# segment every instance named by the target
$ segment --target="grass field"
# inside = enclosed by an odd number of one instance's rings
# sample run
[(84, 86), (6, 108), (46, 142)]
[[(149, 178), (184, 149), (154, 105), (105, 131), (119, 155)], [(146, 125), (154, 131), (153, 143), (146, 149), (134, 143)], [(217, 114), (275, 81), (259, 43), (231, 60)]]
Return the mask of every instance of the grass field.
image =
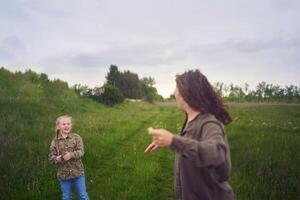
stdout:
[(233, 107), (231, 110), (234, 120), (232, 124), (228, 126), (227, 131), (230, 140), (233, 168), (231, 182), (239, 199), (299, 199), (300, 195), (300, 188), (299, 184), (300, 176), (300, 158), (298, 153), (300, 150), (300, 106), (275, 106), (260, 106), (242, 107), (244, 106)]
[[(86, 152), (84, 162), (86, 172), (88, 193), (91, 199), (174, 199), (172, 184), (173, 178), (173, 152), (167, 149), (161, 150), (152, 154), (144, 154), (143, 150), (151, 140), (146, 131), (149, 126), (166, 128), (174, 132), (179, 132), (183, 117), (181, 112), (172, 107), (164, 107), (154, 106), (142, 103), (130, 103), (114, 108), (100, 108), (91, 112), (73, 113), (75, 124), (74, 131), (80, 133), (84, 139)], [(299, 167), (300, 161), (298, 153), (300, 149), (299, 136), (300, 112), (299, 107), (268, 106), (270, 107), (230, 107), (234, 122), (227, 128), (231, 149), (233, 168), (232, 175), (230, 180), (238, 199), (297, 199), (300, 193), (299, 188)], [(12, 138), (10, 134), (1, 135), (1, 167), (2, 173), (1, 192), (3, 199), (59, 199), (60, 191), (55, 177), (56, 169), (47, 160), (47, 152), (52, 135), (51, 124), (55, 118), (49, 117), (48, 128), (36, 135), (31, 134), (25, 135), (16, 131), (17, 136)], [(39, 129), (42, 125), (36, 125), (32, 122), (32, 129)], [(13, 144), (6, 149), (8, 144)]]
[[(23, 92), (4, 90), (2, 86), (6, 83), (6, 88), (15, 86), (13, 81), (0, 79), (1, 86), (0, 107), (1, 111), (0, 116), (0, 199), (60, 199), (61, 192), (56, 177), (56, 167), (49, 162), (47, 158), (49, 146), (54, 134), (54, 124), (56, 117), (62, 114), (68, 114), (74, 117), (74, 131), (82, 136), (85, 146), (85, 155), (83, 159), (86, 174), (87, 188), (90, 198), (98, 200), (105, 199), (132, 199), (137, 200), (152, 199), (163, 200), (174, 199), (173, 184), (173, 172), (174, 152), (168, 149), (162, 149), (151, 154), (143, 154), (144, 148), (152, 141), (147, 132), (147, 127), (166, 128), (175, 133), (180, 131), (183, 120), (183, 114), (173, 106), (165, 106), (153, 105), (141, 102), (127, 102), (112, 108), (104, 106), (91, 100), (77, 97), (74, 93), (66, 88), (61, 90), (61, 83), (40, 85), (28, 84), (28, 81), (18, 82)], [(230, 181), (238, 199), (300, 199), (300, 155), (300, 105), (279, 105), (231, 104), (229, 109), (234, 121), (225, 128), (230, 142), (232, 161), (232, 173)], [(55, 89), (57, 84), (60, 89)]]

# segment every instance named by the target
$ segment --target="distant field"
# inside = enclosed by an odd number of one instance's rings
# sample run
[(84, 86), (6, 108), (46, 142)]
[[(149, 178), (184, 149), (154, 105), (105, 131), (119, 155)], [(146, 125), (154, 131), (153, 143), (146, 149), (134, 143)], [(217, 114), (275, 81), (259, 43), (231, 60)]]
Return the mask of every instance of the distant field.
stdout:
[[(173, 106), (166, 105), (162, 106), (139, 103), (128, 103), (112, 108), (105, 107), (93, 102), (78, 101), (60, 110), (52, 109), (42, 105), (38, 107), (26, 104), (11, 104), (7, 102), (1, 102), (0, 143), (0, 168), (1, 172), (0, 187), (0, 199), (60, 199), (60, 192), (56, 176), (56, 169), (47, 159), (48, 147), (53, 136), (54, 120), (58, 113), (67, 113), (73, 116), (75, 121), (74, 131), (80, 133), (84, 140), (86, 153), (83, 161), (85, 166), (88, 192), (91, 199), (150, 199), (164, 200), (174, 199), (173, 184), (173, 171), (174, 153), (167, 148), (151, 154), (144, 154), (143, 150), (151, 140), (146, 131), (149, 126), (166, 128), (174, 132), (179, 132), (184, 115)], [(300, 159), (299, 155), (300, 149), (300, 106), (277, 105), (243, 106), (230, 105), (230, 111), (234, 120), (226, 129), (230, 143), (233, 167), (230, 181), (238, 199), (299, 199), (300, 193), (299, 181), (300, 177)]]
[[(250, 107), (256, 107), (273, 106), (291, 107), (300, 107), (300, 103), (268, 103), (264, 102), (260, 103), (252, 102), (245, 102), (241, 103), (237, 102), (226, 102), (225, 104), (231, 107), (237, 107), (241, 108)], [(169, 102), (158, 102), (155, 104), (162, 107), (169, 106), (174, 107), (176, 106), (176, 102), (175, 101), (171, 101)]]

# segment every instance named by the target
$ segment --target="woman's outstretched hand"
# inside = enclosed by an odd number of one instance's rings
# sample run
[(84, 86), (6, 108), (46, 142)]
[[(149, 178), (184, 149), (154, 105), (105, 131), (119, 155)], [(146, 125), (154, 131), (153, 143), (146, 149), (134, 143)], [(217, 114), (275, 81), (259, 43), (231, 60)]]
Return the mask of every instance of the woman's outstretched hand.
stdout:
[(149, 134), (152, 135), (152, 139), (153, 139), (152, 143), (146, 148), (144, 152), (147, 153), (147, 152), (151, 152), (155, 150), (159, 147), (163, 147), (170, 146), (172, 142), (174, 135), (168, 131), (164, 129), (155, 129), (149, 128)]

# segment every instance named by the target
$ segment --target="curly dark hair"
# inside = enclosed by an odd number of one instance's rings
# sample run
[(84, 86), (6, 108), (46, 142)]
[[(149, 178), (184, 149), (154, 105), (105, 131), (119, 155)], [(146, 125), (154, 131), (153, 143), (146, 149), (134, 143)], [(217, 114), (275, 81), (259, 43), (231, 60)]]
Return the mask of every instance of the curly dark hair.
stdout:
[(223, 103), (222, 99), (219, 95), (214, 89), (207, 79), (205, 75), (203, 75), (200, 71), (196, 69), (197, 70), (190, 70), (180, 75), (176, 75), (176, 81), (177, 87), (181, 95), (187, 104), (192, 108), (203, 113), (209, 113), (213, 115), (220, 121), (224, 124), (228, 124), (231, 122), (231, 118)]

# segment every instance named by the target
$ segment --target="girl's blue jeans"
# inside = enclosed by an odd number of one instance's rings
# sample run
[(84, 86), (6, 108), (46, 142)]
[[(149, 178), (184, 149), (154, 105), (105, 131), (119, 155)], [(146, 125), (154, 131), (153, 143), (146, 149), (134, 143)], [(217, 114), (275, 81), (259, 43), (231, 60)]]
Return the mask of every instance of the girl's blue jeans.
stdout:
[(80, 199), (81, 200), (90, 200), (86, 191), (85, 176), (80, 176), (75, 178), (66, 180), (60, 180), (60, 184), (62, 192), (62, 199), (65, 200), (71, 200), (72, 198), (72, 186), (75, 186), (78, 196)]

